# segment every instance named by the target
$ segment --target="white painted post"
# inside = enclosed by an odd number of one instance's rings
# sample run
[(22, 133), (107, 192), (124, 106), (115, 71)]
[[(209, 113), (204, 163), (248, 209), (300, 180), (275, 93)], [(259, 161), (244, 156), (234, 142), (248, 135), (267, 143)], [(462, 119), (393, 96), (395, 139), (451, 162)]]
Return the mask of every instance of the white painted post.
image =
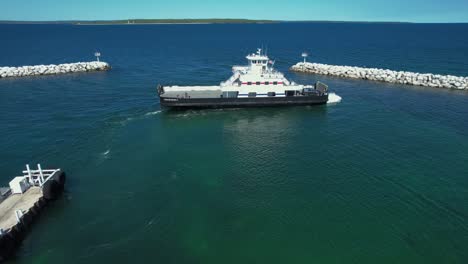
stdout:
[(16, 210), (15, 213), (16, 218), (18, 223), (20, 222), (23, 215), (23, 212), (20, 210)]
[(99, 56), (100, 58), (101, 54), (100, 52), (95, 52), (94, 56), (95, 55), (96, 56), (98, 63), (100, 61)]
[(42, 185), (44, 182), (44, 177), (42, 169), (40, 164), (37, 164), (38, 169), (40, 174), (40, 178), (39, 185)]
[(303, 59), (302, 70), (305, 71), (306, 57), (307, 59), (308, 54), (305, 52), (303, 52), (301, 56), (302, 56), (304, 60)]
[(30, 164), (26, 164), (26, 167), (28, 175), (28, 180), (30, 184), (34, 184), (32, 177), (31, 171), (29, 165)]
[(306, 63), (306, 59), (308, 55), (305, 51), (304, 53), (303, 51), (302, 56), (304, 60), (303, 63), (305, 64)]

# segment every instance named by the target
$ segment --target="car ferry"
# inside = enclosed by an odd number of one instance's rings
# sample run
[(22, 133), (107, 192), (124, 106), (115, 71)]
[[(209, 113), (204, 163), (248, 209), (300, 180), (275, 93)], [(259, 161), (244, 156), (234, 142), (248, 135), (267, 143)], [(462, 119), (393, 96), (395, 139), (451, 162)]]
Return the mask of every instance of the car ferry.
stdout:
[(164, 107), (183, 108), (216, 108), (239, 107), (277, 106), (298, 105), (308, 105), (325, 104), (328, 100), (328, 86), (320, 82), (315, 83), (315, 85), (305, 85), (297, 84), (286, 79), (282, 73), (274, 69), (274, 62), (270, 60), (268, 56), (258, 49), (256, 53), (250, 54), (246, 56), (248, 63), (246, 66), (232, 66), (233, 75), (228, 80), (215, 86), (165, 86), (159, 85), (157, 91), (159, 95), (161, 105)]

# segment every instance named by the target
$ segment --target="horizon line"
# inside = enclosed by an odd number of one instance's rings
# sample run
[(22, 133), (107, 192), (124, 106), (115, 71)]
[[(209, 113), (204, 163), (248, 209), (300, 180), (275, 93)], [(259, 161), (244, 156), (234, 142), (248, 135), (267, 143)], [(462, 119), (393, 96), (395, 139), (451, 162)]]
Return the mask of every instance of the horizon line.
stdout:
[(370, 21), (362, 20), (302, 20), (268, 19), (259, 19), (237, 18), (128, 18), (126, 19), (71, 19), (49, 20), (1, 20), (0, 18), (0, 23), (21, 23), (25, 24), (32, 23), (59, 23), (102, 22), (113, 22), (136, 21), (142, 22), (147, 21), (208, 21), (220, 22), (224, 21), (228, 22), (230, 19), (234, 23), (237, 21), (251, 22), (253, 23), (257, 22), (262, 23), (262, 22), (279, 23), (283, 22), (286, 23), (290, 22), (293, 23), (307, 22), (324, 23), (390, 23), (423, 24), (467, 24), (468, 21), (461, 22), (424, 22), (402, 21), (376, 21), (368, 20)]

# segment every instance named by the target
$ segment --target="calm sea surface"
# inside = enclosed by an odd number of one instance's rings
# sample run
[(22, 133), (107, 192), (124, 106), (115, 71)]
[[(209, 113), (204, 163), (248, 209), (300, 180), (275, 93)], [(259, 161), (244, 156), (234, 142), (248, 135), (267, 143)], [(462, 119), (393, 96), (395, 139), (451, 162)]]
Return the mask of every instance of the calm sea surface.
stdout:
[[(257, 25), (136, 25), (124, 26), (18, 25), (0, 25), (0, 66), (60, 63), (92, 60), (95, 50), (114, 67), (108, 72), (0, 80), (0, 184), (4, 185), (28, 163), (64, 169), (68, 174), (66, 194), (43, 214), (11, 263), (244, 263), (468, 263), (468, 92), (461, 92), (291, 73), (286, 70), (299, 60), (301, 51), (310, 51), (310, 60), (317, 62), (468, 76), (468, 25), (396, 24), (285, 23)], [(327, 83), (344, 101), (333, 106), (173, 112), (161, 111), (155, 91), (157, 84), (214, 85), (229, 77), (231, 65), (245, 63), (245, 55), (260, 46), (267, 47), (278, 68), (297, 82), (312, 83), (319, 79)]]

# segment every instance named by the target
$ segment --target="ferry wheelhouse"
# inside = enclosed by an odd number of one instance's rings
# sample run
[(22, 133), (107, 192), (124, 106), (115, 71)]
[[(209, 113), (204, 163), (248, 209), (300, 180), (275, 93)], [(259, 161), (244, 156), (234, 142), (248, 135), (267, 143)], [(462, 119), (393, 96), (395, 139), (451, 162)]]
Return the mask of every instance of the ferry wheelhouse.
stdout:
[(161, 105), (166, 107), (189, 108), (216, 108), (233, 107), (266, 106), (304, 105), (323, 104), (328, 102), (328, 86), (318, 81), (315, 85), (305, 85), (297, 84), (286, 79), (283, 74), (274, 69), (274, 62), (270, 60), (266, 54), (263, 54), (261, 48), (255, 53), (247, 55), (248, 65), (244, 66), (232, 66), (233, 75), (226, 81), (217, 86), (158, 86), (158, 92)]

